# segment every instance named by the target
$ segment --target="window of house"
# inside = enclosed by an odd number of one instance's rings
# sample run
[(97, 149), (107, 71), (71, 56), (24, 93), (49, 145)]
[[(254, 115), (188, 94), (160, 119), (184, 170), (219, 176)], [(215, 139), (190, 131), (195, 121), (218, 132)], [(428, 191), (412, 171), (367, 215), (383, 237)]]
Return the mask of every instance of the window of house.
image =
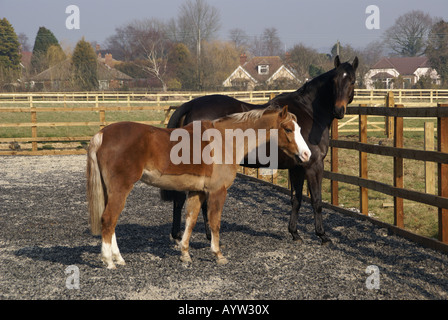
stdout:
[(259, 65), (258, 68), (258, 72), (260, 75), (264, 75), (269, 73), (269, 65)]

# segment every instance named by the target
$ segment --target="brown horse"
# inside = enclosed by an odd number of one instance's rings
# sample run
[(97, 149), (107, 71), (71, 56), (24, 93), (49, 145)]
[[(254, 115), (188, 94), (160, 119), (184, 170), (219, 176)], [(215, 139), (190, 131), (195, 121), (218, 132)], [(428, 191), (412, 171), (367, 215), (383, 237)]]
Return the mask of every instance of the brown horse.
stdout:
[[(102, 259), (109, 269), (115, 268), (114, 260), (119, 264), (125, 264), (117, 245), (115, 230), (118, 218), (124, 207), (126, 199), (136, 182), (140, 180), (150, 185), (166, 189), (187, 192), (186, 219), (185, 231), (180, 244), (182, 261), (191, 262), (189, 251), (189, 240), (203, 202), (207, 199), (209, 226), (211, 230), (211, 250), (216, 256), (219, 265), (227, 262), (219, 248), (219, 234), (221, 215), (228, 188), (232, 185), (240, 162), (250, 154), (270, 145), (270, 160), (276, 162), (273, 156), (280, 149), (299, 163), (308, 161), (312, 155), (302, 136), (294, 115), (288, 112), (286, 106), (281, 109), (271, 108), (234, 114), (212, 121), (194, 122), (182, 128), (174, 129), (165, 129), (132, 122), (120, 122), (107, 126), (93, 136), (90, 142), (87, 161), (87, 193), (92, 234), (102, 234)], [(244, 136), (240, 139), (234, 133), (244, 132)], [(259, 131), (255, 137), (245, 133)]]

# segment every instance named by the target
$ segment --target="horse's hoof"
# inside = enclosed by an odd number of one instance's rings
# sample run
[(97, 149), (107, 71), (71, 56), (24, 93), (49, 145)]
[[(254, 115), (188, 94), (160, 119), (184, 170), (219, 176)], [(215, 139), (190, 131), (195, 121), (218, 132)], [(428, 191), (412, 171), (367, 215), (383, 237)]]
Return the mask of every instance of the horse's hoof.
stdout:
[(117, 260), (115, 263), (118, 265), (122, 265), (122, 266), (126, 265), (126, 263), (124, 259), (120, 259), (122, 260)]
[(222, 258), (217, 259), (217, 264), (220, 265), (224, 265), (228, 263), (228, 260), (224, 257)]
[(104, 265), (105, 263), (107, 269), (112, 270), (116, 269), (116, 267), (114, 263), (108, 263), (104, 262)]
[(330, 246), (332, 244), (332, 240), (328, 238), (324, 239), (322, 239), (322, 241), (321, 245), (324, 246)]
[(180, 258), (181, 261), (185, 263), (192, 263), (192, 260), (190, 256), (188, 255), (182, 255)]
[(171, 234), (170, 236), (170, 240), (176, 244), (174, 245), (179, 245), (181, 241), (181, 237), (173, 237)]
[(303, 240), (297, 233), (293, 234), (295, 233), (292, 234), (293, 240), (294, 242), (300, 245), (303, 244)]

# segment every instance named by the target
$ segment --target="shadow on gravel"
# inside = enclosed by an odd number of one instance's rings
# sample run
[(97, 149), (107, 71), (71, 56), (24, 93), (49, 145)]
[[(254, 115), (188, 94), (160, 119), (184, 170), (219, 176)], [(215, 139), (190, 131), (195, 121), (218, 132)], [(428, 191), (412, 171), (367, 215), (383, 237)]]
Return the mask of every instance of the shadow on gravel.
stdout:
[[(173, 240), (169, 237), (171, 229), (171, 223), (167, 224), (152, 226), (145, 226), (137, 224), (127, 224), (117, 225), (116, 230), (118, 245), (121, 253), (126, 254), (143, 252), (152, 254), (163, 259), (169, 256), (179, 256), (179, 251), (174, 245)], [(19, 257), (23, 256), (35, 260), (46, 261), (68, 265), (84, 265), (95, 268), (102, 267), (99, 258), (101, 247), (101, 236), (92, 236), (88, 231), (83, 234), (85, 241), (78, 239), (77, 242), (92, 242), (93, 239), (97, 239), (98, 245), (80, 245), (66, 246), (58, 245), (49, 247), (31, 246), (25, 247), (16, 251), (15, 255)], [(235, 223), (227, 223), (223, 221), (221, 225), (221, 233), (232, 232), (243, 233), (255, 238), (255, 242), (257, 237), (266, 237), (274, 239), (283, 239), (277, 234), (263, 231), (261, 232), (244, 225), (239, 225)], [(204, 226), (198, 224), (194, 232), (200, 235), (196, 240), (191, 239), (190, 246), (193, 249), (202, 249), (210, 246), (210, 242), (206, 239)], [(203, 235), (203, 239), (199, 238)], [(94, 258), (90, 258), (93, 254)]]
[(87, 253), (99, 253), (99, 248), (96, 246), (82, 246), (72, 247), (64, 246), (42, 247), (34, 246), (30, 246), (17, 250), (14, 254), (19, 257), (24, 256), (33, 259), (33, 260), (46, 261), (68, 265), (86, 265), (94, 268), (98, 266), (98, 265), (90, 261), (86, 261), (81, 257)]

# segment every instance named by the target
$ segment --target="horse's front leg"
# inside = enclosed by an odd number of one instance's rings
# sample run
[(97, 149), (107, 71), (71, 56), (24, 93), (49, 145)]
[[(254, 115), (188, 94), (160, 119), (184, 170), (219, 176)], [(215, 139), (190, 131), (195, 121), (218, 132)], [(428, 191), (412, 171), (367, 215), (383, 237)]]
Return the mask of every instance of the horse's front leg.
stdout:
[(308, 183), (308, 188), (310, 192), (312, 205), (314, 213), (315, 225), (315, 233), (320, 237), (322, 241), (322, 245), (327, 245), (332, 243), (331, 239), (326, 236), (323, 225), (322, 214), (322, 189), (323, 167), (323, 163), (318, 162), (320, 163), (312, 169), (306, 171), (306, 176)]
[(205, 194), (202, 192), (189, 192), (187, 197), (186, 210), (186, 219), (185, 228), (180, 245), (181, 249), (181, 260), (184, 262), (191, 262), (191, 258), (189, 252), (189, 243), (191, 235), (193, 229), (196, 224), (198, 215), (202, 204), (205, 199)]
[(305, 174), (305, 168), (297, 166), (289, 170), (289, 175), (291, 183), (291, 199), (292, 209), (289, 222), (288, 229), (291, 234), (293, 238), (293, 241), (297, 241), (299, 243), (303, 243), (302, 239), (298, 233), (297, 229), (298, 215), (301, 206), (302, 198), (303, 186)]
[(221, 222), (221, 217), (223, 208), (227, 193), (226, 187), (222, 187), (219, 191), (212, 192), (208, 195), (208, 199), (207, 203), (208, 207), (208, 216), (209, 224), (211, 231), (211, 250), (215, 255), (217, 259), (217, 264), (222, 265), (228, 263), (228, 261), (223, 255), (220, 249), (219, 240), (219, 234)]

